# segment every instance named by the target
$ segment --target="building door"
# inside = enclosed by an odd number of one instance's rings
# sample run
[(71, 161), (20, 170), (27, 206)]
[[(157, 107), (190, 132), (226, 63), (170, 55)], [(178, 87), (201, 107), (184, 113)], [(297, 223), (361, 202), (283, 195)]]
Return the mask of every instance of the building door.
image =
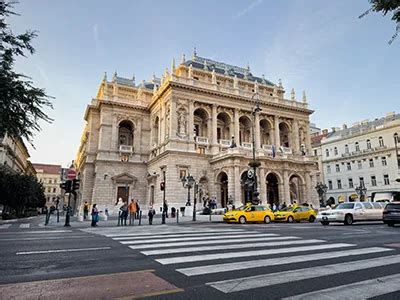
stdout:
[(128, 202), (129, 198), (129, 186), (122, 186), (124, 187), (119, 186), (117, 192), (117, 203), (121, 197), (122, 199), (123, 202)]
[(277, 176), (271, 173), (267, 176), (266, 180), (267, 190), (267, 198), (268, 204), (272, 207), (274, 203), (277, 205), (279, 204), (279, 199), (278, 184), (278, 180)]
[(153, 205), (154, 203), (154, 197), (155, 189), (153, 184), (150, 188), (150, 205)]

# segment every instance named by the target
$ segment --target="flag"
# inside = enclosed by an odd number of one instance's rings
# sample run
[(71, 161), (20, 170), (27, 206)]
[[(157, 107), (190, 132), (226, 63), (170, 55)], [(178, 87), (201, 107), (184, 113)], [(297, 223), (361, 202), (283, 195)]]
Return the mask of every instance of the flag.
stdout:
[(272, 157), (275, 158), (276, 154), (276, 149), (275, 145), (272, 145)]

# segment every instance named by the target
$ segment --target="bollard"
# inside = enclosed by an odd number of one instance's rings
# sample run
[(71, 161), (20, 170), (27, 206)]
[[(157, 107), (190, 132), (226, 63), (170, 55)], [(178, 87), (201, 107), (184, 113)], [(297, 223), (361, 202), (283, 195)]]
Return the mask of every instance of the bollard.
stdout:
[(50, 213), (48, 212), (46, 215), (45, 221), (45, 225), (48, 225), (50, 217)]
[(179, 223), (179, 212), (177, 209), (176, 215), (177, 223)]
[(59, 210), (57, 207), (57, 223), (59, 223)]
[(210, 216), (209, 214), (210, 223), (212, 220), (211, 219), (212, 211), (210, 211)]
[(120, 226), (121, 224), (121, 211), (119, 211), (118, 214), (118, 222), (117, 226)]
[(141, 224), (142, 212), (140, 209), (139, 214), (139, 221), (138, 226), (141, 226)]

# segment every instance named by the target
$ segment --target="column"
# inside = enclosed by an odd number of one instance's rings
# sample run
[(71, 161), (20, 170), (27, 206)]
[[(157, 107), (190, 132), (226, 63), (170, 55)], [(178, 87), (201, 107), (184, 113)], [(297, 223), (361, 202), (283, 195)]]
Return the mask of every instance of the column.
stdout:
[(176, 107), (176, 98), (171, 98), (170, 117), (170, 138), (175, 138), (177, 133), (177, 126)]
[(160, 126), (159, 124), (160, 140), (159, 138), (160, 143), (163, 143), (165, 139), (165, 133), (164, 135), (165, 129), (165, 105), (164, 100), (161, 104), (160, 111)]
[(260, 117), (258, 113), (256, 113), (255, 116), (255, 122), (254, 126), (255, 130), (254, 129), (255, 139), (255, 148), (256, 150), (260, 149)]
[(235, 196), (234, 194), (235, 202), (235, 207), (238, 207), (242, 205), (241, 198), (241, 190), (240, 177), (240, 173), (239, 166), (234, 166), (234, 186)]
[(305, 129), (305, 133), (304, 133), (306, 136), (306, 145), (305, 145), (307, 150), (307, 154), (310, 155), (312, 155), (311, 138), (309, 125), (308, 123)]
[(311, 179), (310, 174), (311, 173), (307, 172), (305, 174), (305, 191), (304, 196), (307, 198), (302, 201), (308, 201), (309, 203), (311, 196)]
[(283, 173), (284, 175), (284, 179), (283, 177), (284, 183), (284, 200), (286, 203), (287, 204), (291, 203), (290, 200), (290, 195), (289, 180), (288, 171), (286, 170), (285, 169)]
[(235, 130), (234, 131), (235, 141), (238, 147), (239, 145), (240, 147), (240, 139), (239, 135), (240, 135), (239, 116), (239, 109), (235, 109), (234, 114), (234, 126)]
[(263, 204), (265, 204), (267, 203), (266, 186), (265, 173), (265, 169), (263, 168), (259, 168), (259, 186), (258, 186), (260, 194), (260, 198)]
[(299, 153), (300, 148), (299, 137), (299, 125), (298, 120), (293, 120), (293, 130), (292, 134), (293, 138), (292, 149), (293, 153), (295, 154)]
[(218, 144), (217, 137), (217, 106), (218, 105), (214, 104), (212, 106), (212, 117), (211, 115), (212, 121), (212, 139), (211, 143), (214, 145)]
[(188, 100), (188, 116), (187, 114), (188, 120), (188, 127), (187, 129), (188, 139), (191, 143), (193, 141), (194, 131), (194, 101), (192, 100)]
[(234, 203), (235, 207), (239, 207), (237, 206), (236, 205), (235, 188), (234, 171), (234, 167), (230, 167), (228, 170), (228, 202), (231, 195), (234, 199)]
[(280, 140), (279, 123), (279, 116), (274, 116), (274, 121), (275, 137), (275, 144), (276, 148), (280, 147)]
[(112, 128), (111, 145), (111, 150), (116, 150), (118, 146), (118, 129), (116, 116), (113, 116), (112, 124)]

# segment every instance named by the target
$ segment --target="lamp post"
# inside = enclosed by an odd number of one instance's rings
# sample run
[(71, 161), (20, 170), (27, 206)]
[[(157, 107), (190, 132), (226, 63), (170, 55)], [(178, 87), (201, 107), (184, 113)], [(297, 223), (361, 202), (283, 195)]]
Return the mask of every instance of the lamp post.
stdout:
[(256, 103), (254, 108), (252, 112), (253, 119), (252, 134), (252, 160), (249, 164), (249, 166), (253, 168), (252, 172), (253, 173), (252, 175), (251, 172), (247, 172), (251, 174), (252, 176), (248, 176), (252, 180), (252, 198), (250, 201), (254, 204), (258, 204), (259, 202), (259, 197), (258, 199), (259, 194), (257, 186), (257, 169), (260, 165), (260, 164), (256, 159), (256, 153), (255, 136), (256, 114), (260, 112), (262, 109), (260, 108), (259, 99), (259, 95), (256, 91), (252, 96), (251, 99), (252, 101), (255, 97), (256, 99)]
[(326, 192), (328, 188), (326, 185), (319, 181), (315, 188), (316, 189), (319, 196), (320, 206), (325, 206), (325, 202), (324, 199)]
[(355, 188), (355, 190), (359, 196), (360, 200), (360, 201), (364, 201), (365, 199), (365, 195), (367, 191), (367, 189), (365, 187), (363, 182), (360, 182), (360, 185)]
[(394, 132), (393, 138), (394, 136), (394, 140), (396, 155), (397, 165), (400, 170), (400, 160), (398, 151), (398, 147), (399, 139), (397, 131), (395, 134)]
[[(195, 181), (194, 177), (189, 174), (188, 176), (184, 176), (181, 180), (183, 187), (188, 189), (188, 194), (187, 199), (186, 206), (191, 206), (190, 199), (190, 189), (195, 185)], [(194, 222), (196, 218), (195, 216), (196, 210), (195, 212), (196, 207), (196, 203), (194, 203), (193, 214), (193, 220)], [(194, 197), (194, 198), (196, 202), (196, 197)]]
[(163, 203), (162, 220), (162, 224), (166, 224), (166, 216), (167, 212), (166, 201), (166, 194), (165, 187), (166, 177), (166, 173), (164, 169), (163, 174), (163, 181), (162, 185), (163, 197)]

